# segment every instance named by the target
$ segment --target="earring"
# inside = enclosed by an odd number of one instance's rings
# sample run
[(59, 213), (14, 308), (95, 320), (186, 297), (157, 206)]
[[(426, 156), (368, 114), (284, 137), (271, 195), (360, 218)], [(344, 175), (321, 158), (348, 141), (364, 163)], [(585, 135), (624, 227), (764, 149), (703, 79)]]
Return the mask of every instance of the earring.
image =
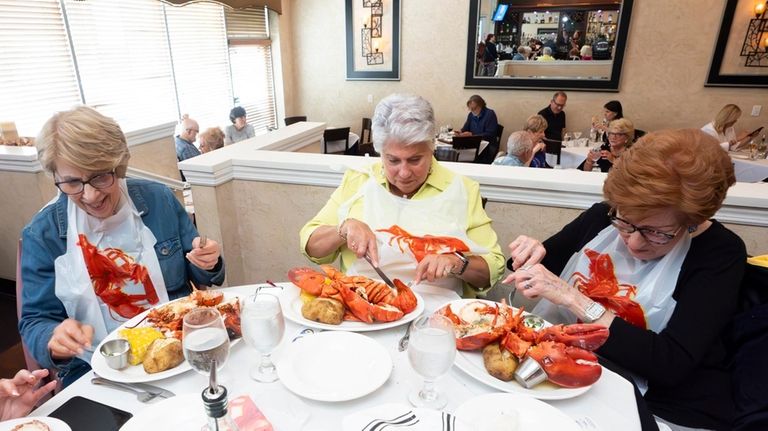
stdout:
[(698, 228), (698, 226), (694, 226), (696, 225), (692, 226), (689, 226), (687, 229), (687, 230), (689, 234), (695, 232)]

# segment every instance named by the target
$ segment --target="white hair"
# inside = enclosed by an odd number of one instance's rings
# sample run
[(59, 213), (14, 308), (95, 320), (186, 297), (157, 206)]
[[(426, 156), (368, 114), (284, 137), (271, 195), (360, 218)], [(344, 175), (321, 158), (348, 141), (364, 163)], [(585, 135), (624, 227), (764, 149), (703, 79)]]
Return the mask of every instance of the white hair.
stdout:
[(384, 145), (393, 142), (403, 145), (427, 143), (434, 150), (434, 143), (435, 121), (433, 108), (427, 100), (417, 95), (405, 94), (393, 94), (379, 101), (372, 118), (372, 139), (375, 150), (381, 154)]
[(532, 150), (533, 144), (533, 139), (530, 133), (523, 131), (515, 131), (509, 137), (507, 143), (507, 152), (509, 156), (515, 156), (519, 158), (528, 151)]
[(543, 55), (546, 55), (551, 56), (552, 52), (552, 49), (549, 47), (544, 47), (543, 50)]

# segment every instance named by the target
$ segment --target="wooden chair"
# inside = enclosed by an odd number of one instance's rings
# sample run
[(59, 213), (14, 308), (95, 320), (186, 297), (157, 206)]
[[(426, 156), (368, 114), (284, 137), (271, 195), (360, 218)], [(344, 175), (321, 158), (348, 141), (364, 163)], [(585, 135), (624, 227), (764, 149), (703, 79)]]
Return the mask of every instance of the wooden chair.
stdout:
[(496, 138), (496, 146), (497, 152), (501, 147), (501, 141), (504, 128), (504, 126), (499, 124), (497, 125)]
[(372, 143), (365, 143), (363, 144), (359, 144), (358, 149), (357, 155), (362, 156), (368, 155), (372, 157), (378, 157), (381, 155), (377, 152), (376, 152), (374, 147)]
[(435, 158), (439, 161), (443, 161), (458, 162), (459, 155), (459, 151), (451, 147), (443, 146), (437, 146), (434, 153)]
[(544, 138), (543, 141), (546, 147), (545, 150), (546, 153), (556, 155), (556, 165), (560, 165), (561, 158), (562, 142), (560, 141)]
[(349, 149), (349, 137), (350, 127), (346, 127), (342, 128), (325, 129), (323, 136), (324, 143), (323, 148), (323, 152), (328, 155), (328, 143), (336, 141), (344, 141), (345, 145), (344, 152), (347, 152)]
[(285, 117), (284, 120), (286, 126), (299, 122), (303, 122), (307, 121), (307, 117), (305, 116), (293, 116), (291, 117)]
[(372, 144), (372, 140), (371, 131), (372, 123), (370, 118), (362, 118), (362, 124), (360, 136), (360, 145), (368, 144)]
[(458, 150), (475, 149), (475, 154), (473, 162), (476, 162), (479, 154), (479, 150), (480, 144), (482, 140), (482, 136), (454, 136), (452, 142), (453, 149)]

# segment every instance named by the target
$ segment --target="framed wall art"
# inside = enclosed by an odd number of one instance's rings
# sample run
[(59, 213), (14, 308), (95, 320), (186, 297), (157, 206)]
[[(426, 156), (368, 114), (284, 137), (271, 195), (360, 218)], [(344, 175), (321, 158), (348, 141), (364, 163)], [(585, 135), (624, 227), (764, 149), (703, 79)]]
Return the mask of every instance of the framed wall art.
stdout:
[(709, 87), (768, 87), (768, 14), (765, 9), (768, 5), (764, 0), (726, 0), (722, 20), (710, 68), (705, 85)]
[(346, 80), (400, 80), (400, 0), (345, 0), (346, 24)]

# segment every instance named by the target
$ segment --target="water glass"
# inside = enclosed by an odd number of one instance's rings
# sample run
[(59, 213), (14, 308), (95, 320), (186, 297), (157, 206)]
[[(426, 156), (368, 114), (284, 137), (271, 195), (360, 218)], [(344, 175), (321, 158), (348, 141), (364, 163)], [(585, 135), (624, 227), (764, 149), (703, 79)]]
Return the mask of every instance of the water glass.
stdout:
[(573, 132), (574, 139), (578, 141), (581, 137), (582, 136), (582, 132), (578, 131)]
[(449, 371), (454, 361), (456, 353), (456, 346), (454, 330), (451, 321), (442, 315), (431, 315), (429, 316), (422, 316), (413, 321), (411, 325), (410, 340), (408, 346), (408, 358), (412, 368), (425, 380), (422, 388), (409, 394), (409, 401), (416, 407), (424, 407), (434, 409), (442, 409), (447, 403), (447, 399), (434, 388), (434, 381)]
[(228, 334), (221, 315), (217, 309), (204, 307), (193, 309), (183, 317), (182, 342), (184, 357), (193, 369), (199, 373), (206, 376), (210, 375), (211, 365), (215, 359), (217, 371), (221, 371), (229, 356), (230, 344)]
[(247, 345), (262, 354), (260, 362), (252, 367), (250, 374), (251, 378), (260, 382), (275, 382), (278, 378), (275, 365), (271, 361), (270, 353), (281, 343), (285, 330), (285, 322), (278, 296), (267, 293), (257, 293), (244, 299), (241, 309), (241, 325), (243, 337)]

